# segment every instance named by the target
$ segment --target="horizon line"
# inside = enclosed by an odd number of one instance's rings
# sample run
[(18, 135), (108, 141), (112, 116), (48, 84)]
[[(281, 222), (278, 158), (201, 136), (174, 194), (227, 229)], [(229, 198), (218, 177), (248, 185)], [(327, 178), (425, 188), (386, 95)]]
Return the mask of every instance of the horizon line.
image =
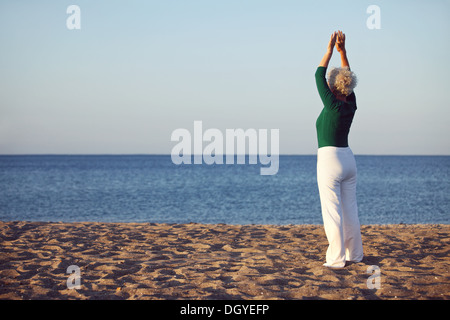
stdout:
[[(170, 152), (166, 154), (164, 153), (30, 153), (4, 154), (0, 153), (0, 156), (171, 156)], [(450, 154), (382, 154), (378, 154), (354, 153), (355, 156), (450, 156)], [(279, 154), (273, 154), (273, 155), (284, 156), (317, 156), (317, 153), (307, 153), (303, 154), (297, 153), (281, 153)], [(226, 155), (240, 156), (244, 155), (245, 156), (259, 156), (259, 154), (219, 154), (216, 156), (228, 156)], [(190, 154), (189, 157), (196, 156), (203, 156), (203, 154)], [(265, 156), (273, 156), (270, 153)]]

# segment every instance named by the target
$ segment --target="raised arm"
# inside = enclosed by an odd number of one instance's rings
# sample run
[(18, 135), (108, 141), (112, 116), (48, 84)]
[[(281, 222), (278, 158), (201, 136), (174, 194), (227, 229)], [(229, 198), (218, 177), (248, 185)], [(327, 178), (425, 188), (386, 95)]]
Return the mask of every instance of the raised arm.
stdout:
[(346, 52), (345, 43), (345, 35), (342, 31), (338, 31), (336, 41), (336, 48), (339, 53), (340, 53), (341, 57), (341, 67), (348, 67), (350, 70), (350, 68)]
[(325, 107), (333, 109), (336, 104), (336, 98), (330, 89), (326, 79), (326, 71), (333, 52), (337, 36), (337, 32), (334, 32), (331, 36), (326, 52), (321, 61), (316, 71), (315, 75), (316, 85), (320, 96), (323, 103)]
[(319, 65), (319, 67), (323, 67), (327, 68), (333, 52), (334, 47), (336, 42), (337, 34), (335, 31), (331, 36), (330, 39), (327, 49), (327, 50), (321, 61)]

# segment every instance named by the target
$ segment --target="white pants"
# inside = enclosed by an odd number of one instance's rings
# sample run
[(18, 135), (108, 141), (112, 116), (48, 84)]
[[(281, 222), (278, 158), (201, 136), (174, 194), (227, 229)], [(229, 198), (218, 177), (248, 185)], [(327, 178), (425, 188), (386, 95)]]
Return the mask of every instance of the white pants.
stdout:
[(317, 170), (317, 178), (321, 204), (324, 227), (329, 246), (326, 253), (326, 262), (324, 266), (337, 268), (344, 267), (346, 261), (353, 261), (360, 262), (363, 257), (363, 251), (356, 197), (356, 190), (357, 172), (355, 159), (350, 147), (322, 147), (318, 149)]

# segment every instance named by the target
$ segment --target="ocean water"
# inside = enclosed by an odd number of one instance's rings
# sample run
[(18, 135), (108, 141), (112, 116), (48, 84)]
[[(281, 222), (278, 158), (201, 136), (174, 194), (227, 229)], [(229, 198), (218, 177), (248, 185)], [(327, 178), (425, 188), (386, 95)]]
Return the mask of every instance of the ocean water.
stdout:
[[(61, 155), (24, 156), (0, 156), (0, 220), (55, 221), (71, 222), (79, 221), (179, 223), (274, 224), (280, 225), (295, 224), (322, 224), (319, 197), (316, 180), (316, 156), (281, 156), (278, 174), (270, 176), (260, 176), (260, 165), (174, 165), (169, 155), (107, 155), (103, 156)], [(358, 178), (357, 197), (361, 224), (430, 223), (450, 223), (450, 156), (357, 156)]]

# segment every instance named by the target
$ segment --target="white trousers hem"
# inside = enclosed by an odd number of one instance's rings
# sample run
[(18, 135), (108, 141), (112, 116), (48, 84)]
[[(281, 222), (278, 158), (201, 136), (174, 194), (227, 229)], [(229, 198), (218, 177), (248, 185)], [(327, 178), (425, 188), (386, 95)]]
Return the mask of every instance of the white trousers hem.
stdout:
[(329, 245), (326, 254), (326, 261), (325, 266), (339, 268), (345, 267), (345, 260), (356, 261), (361, 261), (363, 256), (363, 251), (358, 214), (356, 195), (356, 183), (357, 175), (356, 164), (353, 153), (350, 148), (329, 147), (323, 147), (318, 149), (317, 172), (317, 179), (320, 197), (323, 221), (325, 231)]

